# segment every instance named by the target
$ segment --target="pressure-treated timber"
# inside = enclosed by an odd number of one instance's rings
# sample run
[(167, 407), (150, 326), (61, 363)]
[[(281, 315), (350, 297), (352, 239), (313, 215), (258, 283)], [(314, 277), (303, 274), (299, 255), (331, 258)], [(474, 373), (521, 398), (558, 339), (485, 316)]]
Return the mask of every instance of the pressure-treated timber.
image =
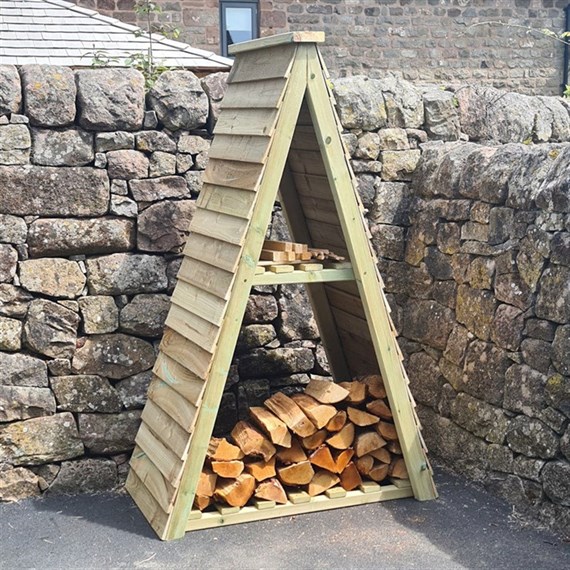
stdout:
[[(414, 494), (419, 500), (436, 497), (431, 475), (389, 312), (350, 165), (342, 143), (325, 70), (315, 44), (323, 39), (321, 35), (293, 33), (236, 46), (236, 58), (211, 150), (203, 188), (191, 226), (183, 261), (154, 372), (156, 376), (150, 391), (126, 488), (161, 539), (180, 538), (186, 530), (370, 502)], [(366, 482), (356, 491), (331, 490), (313, 500), (307, 493), (292, 493), (287, 504), (274, 506), (274, 500), (256, 501), (256, 507), (222, 508), (219, 513), (198, 513), (192, 510), (201, 472), (248, 297), (253, 284), (306, 283), (334, 379), (338, 382), (351, 380), (354, 374), (382, 374), (400, 443), (394, 453), (404, 453), (399, 463), (388, 464), (374, 457), (371, 469), (378, 478), (385, 476), (386, 465), (396, 478), (409, 472), (412, 488)], [(258, 262), (278, 189), (286, 218), (294, 240), (315, 248), (329, 249), (348, 260), (344, 265), (303, 272), (295, 265), (285, 274), (275, 265), (257, 276)], [(332, 476), (320, 475), (311, 492), (322, 492), (334, 478), (332, 467), (350, 489), (359, 482), (346, 470), (353, 470), (351, 444), (353, 428), (344, 411), (326, 422), (338, 450), (329, 458), (321, 458)], [(278, 462), (311, 464), (300, 445), (276, 452)], [(303, 442), (313, 454), (320, 441), (321, 433), (306, 435)], [(373, 418), (352, 412), (353, 420), (365, 424)], [(240, 479), (249, 495), (248, 465)], [(256, 471), (266, 470), (271, 478), (272, 468), (266, 458)], [(202, 508), (210, 502), (210, 497), (198, 494)], [(240, 490), (230, 486), (225, 491), (233, 493)], [(396, 449), (396, 440), (385, 445)], [(226, 474), (238, 471), (220, 469)]]

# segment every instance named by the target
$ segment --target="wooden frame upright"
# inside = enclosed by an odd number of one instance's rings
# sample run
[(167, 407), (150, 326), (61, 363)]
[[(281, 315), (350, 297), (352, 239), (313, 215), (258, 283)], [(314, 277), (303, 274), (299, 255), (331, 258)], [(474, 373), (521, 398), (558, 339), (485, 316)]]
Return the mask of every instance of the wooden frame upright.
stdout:
[[(161, 539), (177, 539), (189, 530), (409, 496), (422, 500), (436, 498), (433, 480), (377, 265), (348, 157), (344, 149), (328, 77), (317, 46), (325, 34), (315, 32), (295, 32), (231, 46), (236, 58), (210, 152), (210, 157), (176, 285), (131, 462), (126, 488)], [(353, 491), (341, 498), (317, 497), (304, 504), (289, 503), (265, 510), (247, 507), (232, 515), (192, 512), (195, 491), (217, 415), (251, 286), (264, 283), (306, 283), (333, 376), (338, 382), (363, 373), (382, 373), (412, 487), (388, 485)], [(254, 274), (278, 192), (294, 240), (333, 250), (350, 259), (351, 266), (308, 273)]]

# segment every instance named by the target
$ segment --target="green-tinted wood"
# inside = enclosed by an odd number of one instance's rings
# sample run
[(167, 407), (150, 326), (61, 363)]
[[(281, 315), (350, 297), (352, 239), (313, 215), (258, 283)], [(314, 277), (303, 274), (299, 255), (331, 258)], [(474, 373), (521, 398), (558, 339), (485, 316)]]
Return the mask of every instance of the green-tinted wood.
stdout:
[(364, 222), (351, 177), (351, 171), (339, 134), (339, 127), (316, 47), (309, 56), (309, 73), (307, 96), (309, 107), (334, 199), (338, 209), (343, 232), (345, 236), (370, 330), (370, 335), (374, 345), (391, 406), (415, 496), (421, 500), (436, 498), (436, 493), (432, 478), (420, 440), (406, 381), (396, 347), (396, 341), (390, 326), (390, 317), (379, 293), (380, 284), (371, 253), (371, 247), (366, 234)]

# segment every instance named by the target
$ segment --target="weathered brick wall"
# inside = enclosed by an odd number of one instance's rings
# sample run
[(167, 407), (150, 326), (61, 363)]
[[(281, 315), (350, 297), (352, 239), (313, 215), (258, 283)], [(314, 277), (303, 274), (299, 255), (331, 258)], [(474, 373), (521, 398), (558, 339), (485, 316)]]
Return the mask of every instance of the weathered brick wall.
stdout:
[[(270, 2), (260, 0), (260, 23), (262, 36), (295, 30), (324, 30), (327, 35), (327, 44), (323, 49), (325, 59), (334, 77), (364, 73), (373, 78), (390, 71), (410, 80), (428, 82), (477, 82), (527, 93), (554, 95), (559, 94), (562, 80), (563, 45), (539, 34), (529, 34), (523, 29), (495, 26), (470, 27), (477, 22), (497, 21), (559, 32), (563, 30), (565, 0), (503, 0), (499, 2), (480, 0), (385, 0), (363, 2), (352, 0), (274, 0)], [(215, 0), (165, 0), (159, 2), (165, 10), (159, 18), (172, 23), (183, 31), (180, 38), (194, 46), (219, 52), (219, 2)], [(128, 22), (136, 23), (136, 15), (131, 11), (133, 0), (79, 0), (78, 4), (95, 9)]]
[[(566, 100), (463, 86), (453, 90), (420, 87), (396, 78), (377, 80), (360, 76), (335, 80), (338, 108), (385, 283), (428, 445), (440, 460), (505, 497), (522, 510), (561, 530), (568, 529), (570, 488), (570, 200), (567, 181), (570, 158), (570, 108)], [(65, 68), (0, 66), (0, 349), (0, 500), (29, 496), (47, 489), (54, 493), (96, 490), (120, 485), (134, 438), (183, 245), (207, 160), (209, 129), (224, 90), (224, 73), (198, 81), (190, 72), (165, 73), (145, 101), (142, 77), (135, 71), (106, 69), (73, 71)], [(222, 431), (275, 390), (300, 390), (311, 374), (328, 375), (328, 368), (306, 297), (300, 287), (258, 287), (250, 298), (217, 429)], [(276, 206), (270, 234), (277, 239), (287, 236), (283, 217)], [(186, 108), (186, 113), (170, 113), (172, 100)]]

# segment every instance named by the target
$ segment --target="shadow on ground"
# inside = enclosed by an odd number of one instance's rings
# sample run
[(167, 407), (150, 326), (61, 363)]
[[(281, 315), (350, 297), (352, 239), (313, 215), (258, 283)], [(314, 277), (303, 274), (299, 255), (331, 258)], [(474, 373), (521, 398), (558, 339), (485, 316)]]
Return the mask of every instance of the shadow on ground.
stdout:
[(528, 567), (540, 569), (570, 567), (570, 546), (548, 532), (525, 527), (511, 520), (509, 507), (502, 501), (468, 485), (462, 478), (439, 471), (436, 477), (440, 498), (436, 501), (422, 503), (407, 499), (246, 524), (190, 533), (178, 541), (167, 543), (159, 541), (127, 495), (109, 494), (93, 496), (53, 497), (0, 506), (0, 568), (146, 568), (309, 569), (420, 568), (424, 569), (485, 568), (517, 569)]

